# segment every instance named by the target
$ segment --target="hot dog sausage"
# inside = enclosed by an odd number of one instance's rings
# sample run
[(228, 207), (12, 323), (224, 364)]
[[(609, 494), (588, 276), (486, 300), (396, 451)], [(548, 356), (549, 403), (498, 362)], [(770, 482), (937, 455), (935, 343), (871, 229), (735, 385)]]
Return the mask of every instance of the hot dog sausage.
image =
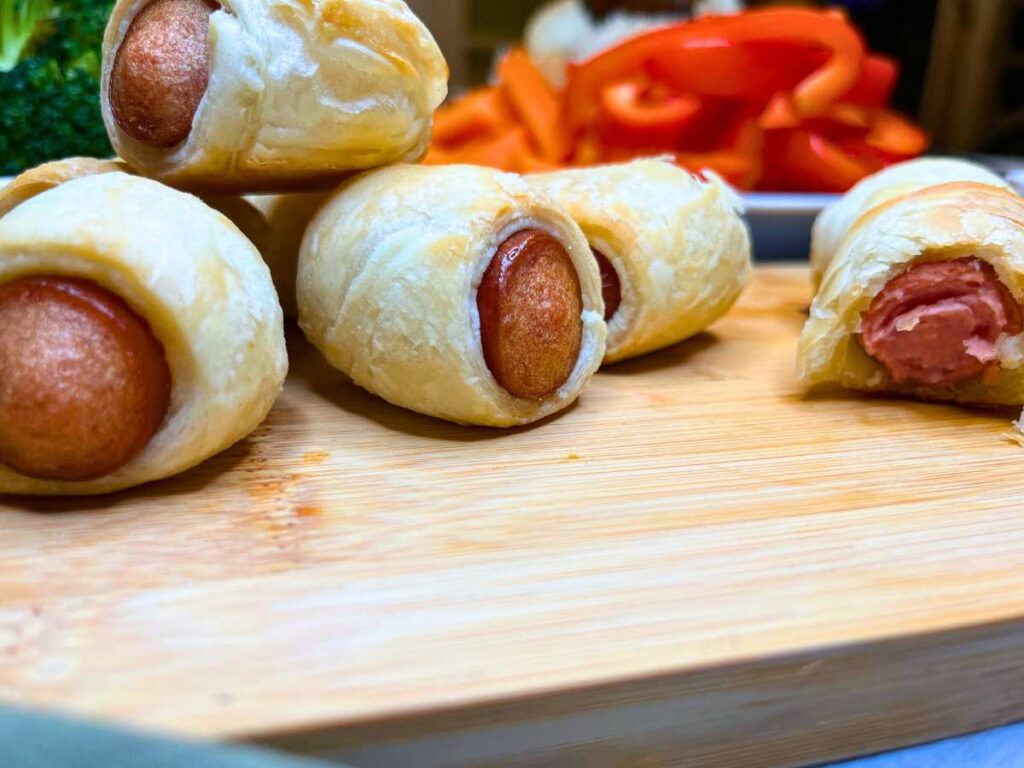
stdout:
[(208, 44), (209, 16), (218, 7), (203, 0), (156, 0), (142, 9), (133, 20), (117, 53), (110, 79), (109, 98), (115, 121), (121, 130), (136, 140), (159, 147), (170, 147), (184, 141), (191, 131), (193, 119), (208, 85)]
[(616, 313), (621, 303), (622, 298), (621, 291), (621, 283), (618, 273), (608, 258), (598, 251), (593, 249), (593, 254), (599, 268), (602, 284), (602, 295), (605, 306), (604, 320), (610, 321)]
[(77, 278), (45, 276), (18, 279), (0, 286), (0, 462), (22, 474), (47, 480), (78, 481), (106, 476), (127, 463), (146, 446), (162, 422), (169, 404), (171, 380), (163, 349), (146, 324), (119, 297), (89, 281)]
[(511, 236), (498, 248), (485, 273), (477, 294), (481, 339), (487, 365), (501, 386), (514, 396), (541, 401), (555, 392), (567, 381), (575, 366), (580, 352), (582, 331), (582, 297), (579, 279), (571, 259), (562, 244), (552, 236), (538, 230), (524, 230)]
[(862, 317), (861, 344), (866, 352), (881, 362), (896, 382), (932, 386), (950, 386), (982, 374), (996, 359), (996, 344), (1000, 336), (1019, 334), (1022, 328), (1021, 308), (989, 264), (974, 257), (948, 261), (918, 263), (889, 281)]

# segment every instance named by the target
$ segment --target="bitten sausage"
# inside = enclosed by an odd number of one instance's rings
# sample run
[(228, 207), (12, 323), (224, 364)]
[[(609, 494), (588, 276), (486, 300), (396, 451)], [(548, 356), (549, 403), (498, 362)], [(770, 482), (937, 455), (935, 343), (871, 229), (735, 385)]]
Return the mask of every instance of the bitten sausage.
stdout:
[(875, 298), (862, 320), (861, 344), (867, 352), (882, 363), (896, 382), (932, 386), (950, 386), (982, 374), (996, 359), (996, 343), (1001, 336), (1020, 333), (1022, 326), (1021, 308), (988, 263), (975, 257), (948, 261), (918, 263), (891, 280)]
[(171, 380), (162, 345), (154, 338), (147, 324), (117, 296), (87, 280), (67, 277), (45, 276), (18, 279), (0, 286), (0, 462), (24, 475), (47, 480), (80, 481), (106, 476), (126, 464), (146, 446), (162, 422), (169, 404)]
[(582, 298), (579, 278), (569, 255), (558, 239), (538, 230), (524, 230), (511, 236), (498, 248), (485, 273), (477, 294), (481, 339), (487, 365), (501, 386), (514, 396), (540, 401), (555, 392), (567, 381), (575, 366), (580, 352), (582, 331)]
[(616, 313), (621, 303), (622, 298), (621, 291), (621, 283), (618, 273), (608, 258), (598, 251), (593, 249), (593, 254), (598, 266), (601, 275), (602, 295), (605, 306), (604, 320), (610, 321)]
[(110, 78), (109, 93), (110, 104), (117, 126), (134, 139), (158, 147), (171, 147), (184, 141), (190, 133), (194, 117), (208, 85), (209, 49), (208, 45), (209, 17), (217, 6), (204, 0), (155, 0), (142, 9), (133, 20), (117, 53)]

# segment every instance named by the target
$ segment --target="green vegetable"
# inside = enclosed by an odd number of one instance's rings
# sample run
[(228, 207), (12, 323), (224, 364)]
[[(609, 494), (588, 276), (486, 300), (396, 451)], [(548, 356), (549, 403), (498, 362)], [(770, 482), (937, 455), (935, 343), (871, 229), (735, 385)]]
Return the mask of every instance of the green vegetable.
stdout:
[(4, 73), (9, 72), (16, 66), (36, 27), (50, 12), (53, 3), (49, 0), (20, 0), (0, 0), (0, 72)]
[(112, 152), (102, 120), (99, 104), (99, 87), (102, 38), (113, 0), (0, 0), (0, 175), (11, 175), (43, 162), (70, 156), (110, 157)]

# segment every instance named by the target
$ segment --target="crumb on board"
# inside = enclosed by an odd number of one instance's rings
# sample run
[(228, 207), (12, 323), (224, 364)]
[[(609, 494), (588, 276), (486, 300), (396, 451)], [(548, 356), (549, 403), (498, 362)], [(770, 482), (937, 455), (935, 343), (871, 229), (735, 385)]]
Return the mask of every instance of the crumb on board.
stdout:
[(1020, 447), (1024, 447), (1024, 413), (1022, 413), (1021, 418), (1012, 424), (1012, 428), (1003, 434), (1003, 437), (1007, 440), (1014, 443)]

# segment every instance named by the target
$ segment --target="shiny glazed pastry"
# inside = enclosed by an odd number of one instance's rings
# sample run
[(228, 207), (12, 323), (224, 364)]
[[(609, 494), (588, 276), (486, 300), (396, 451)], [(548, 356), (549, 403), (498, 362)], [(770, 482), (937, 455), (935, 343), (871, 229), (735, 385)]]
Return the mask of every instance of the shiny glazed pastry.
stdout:
[(108, 493), (179, 473), (220, 452), (252, 432), (266, 416), (282, 386), (287, 367), (281, 311), (267, 269), (255, 249), (227, 219), (197, 199), (142, 178), (114, 172), (70, 180), (21, 203), (0, 220), (0, 493), (51, 495)]
[(565, 211), (535, 192), (519, 177), (484, 168), (464, 166), (397, 166), (363, 175), (343, 186), (322, 208), (306, 233), (299, 260), (298, 295), (301, 328), (332, 365), (349, 375), (355, 383), (397, 405), (454, 422), (503, 427), (530, 423), (563, 409), (578, 397), (604, 356), (606, 334), (599, 272), (583, 234)]
[(1024, 198), (1001, 187), (965, 182), (954, 182), (922, 189), (893, 199), (865, 213), (844, 236), (838, 252), (827, 269), (798, 346), (798, 374), (806, 385), (835, 382), (850, 388), (900, 393), (928, 399), (1003, 405), (1024, 403), (1024, 344), (1021, 303), (1024, 298)]
[(815, 222), (812, 233), (811, 256), (812, 276), (817, 289), (829, 264), (841, 246), (843, 237), (852, 228), (859, 218), (876, 206), (903, 195), (928, 187), (950, 182), (974, 182), (1008, 189), (1012, 189), (1000, 176), (980, 165), (963, 160), (948, 158), (922, 158), (891, 166), (862, 180), (836, 202), (826, 208)]
[(104, 39), (101, 105), (110, 138), (119, 155), (146, 175), (181, 188), (208, 192), (277, 191), (332, 183), (352, 171), (422, 157), (429, 142), (433, 113), (447, 95), (447, 65), (428, 30), (401, 0), (222, 0), (117, 0)]
[(705, 183), (671, 163), (654, 160), (640, 160), (629, 163), (529, 176), (528, 183), (566, 208), (583, 230), (601, 270), (608, 327), (606, 363), (624, 360), (675, 344), (707, 328), (731, 307), (751, 277), (751, 246), (748, 232), (740, 216), (741, 204), (737, 196), (725, 183), (714, 177)]

